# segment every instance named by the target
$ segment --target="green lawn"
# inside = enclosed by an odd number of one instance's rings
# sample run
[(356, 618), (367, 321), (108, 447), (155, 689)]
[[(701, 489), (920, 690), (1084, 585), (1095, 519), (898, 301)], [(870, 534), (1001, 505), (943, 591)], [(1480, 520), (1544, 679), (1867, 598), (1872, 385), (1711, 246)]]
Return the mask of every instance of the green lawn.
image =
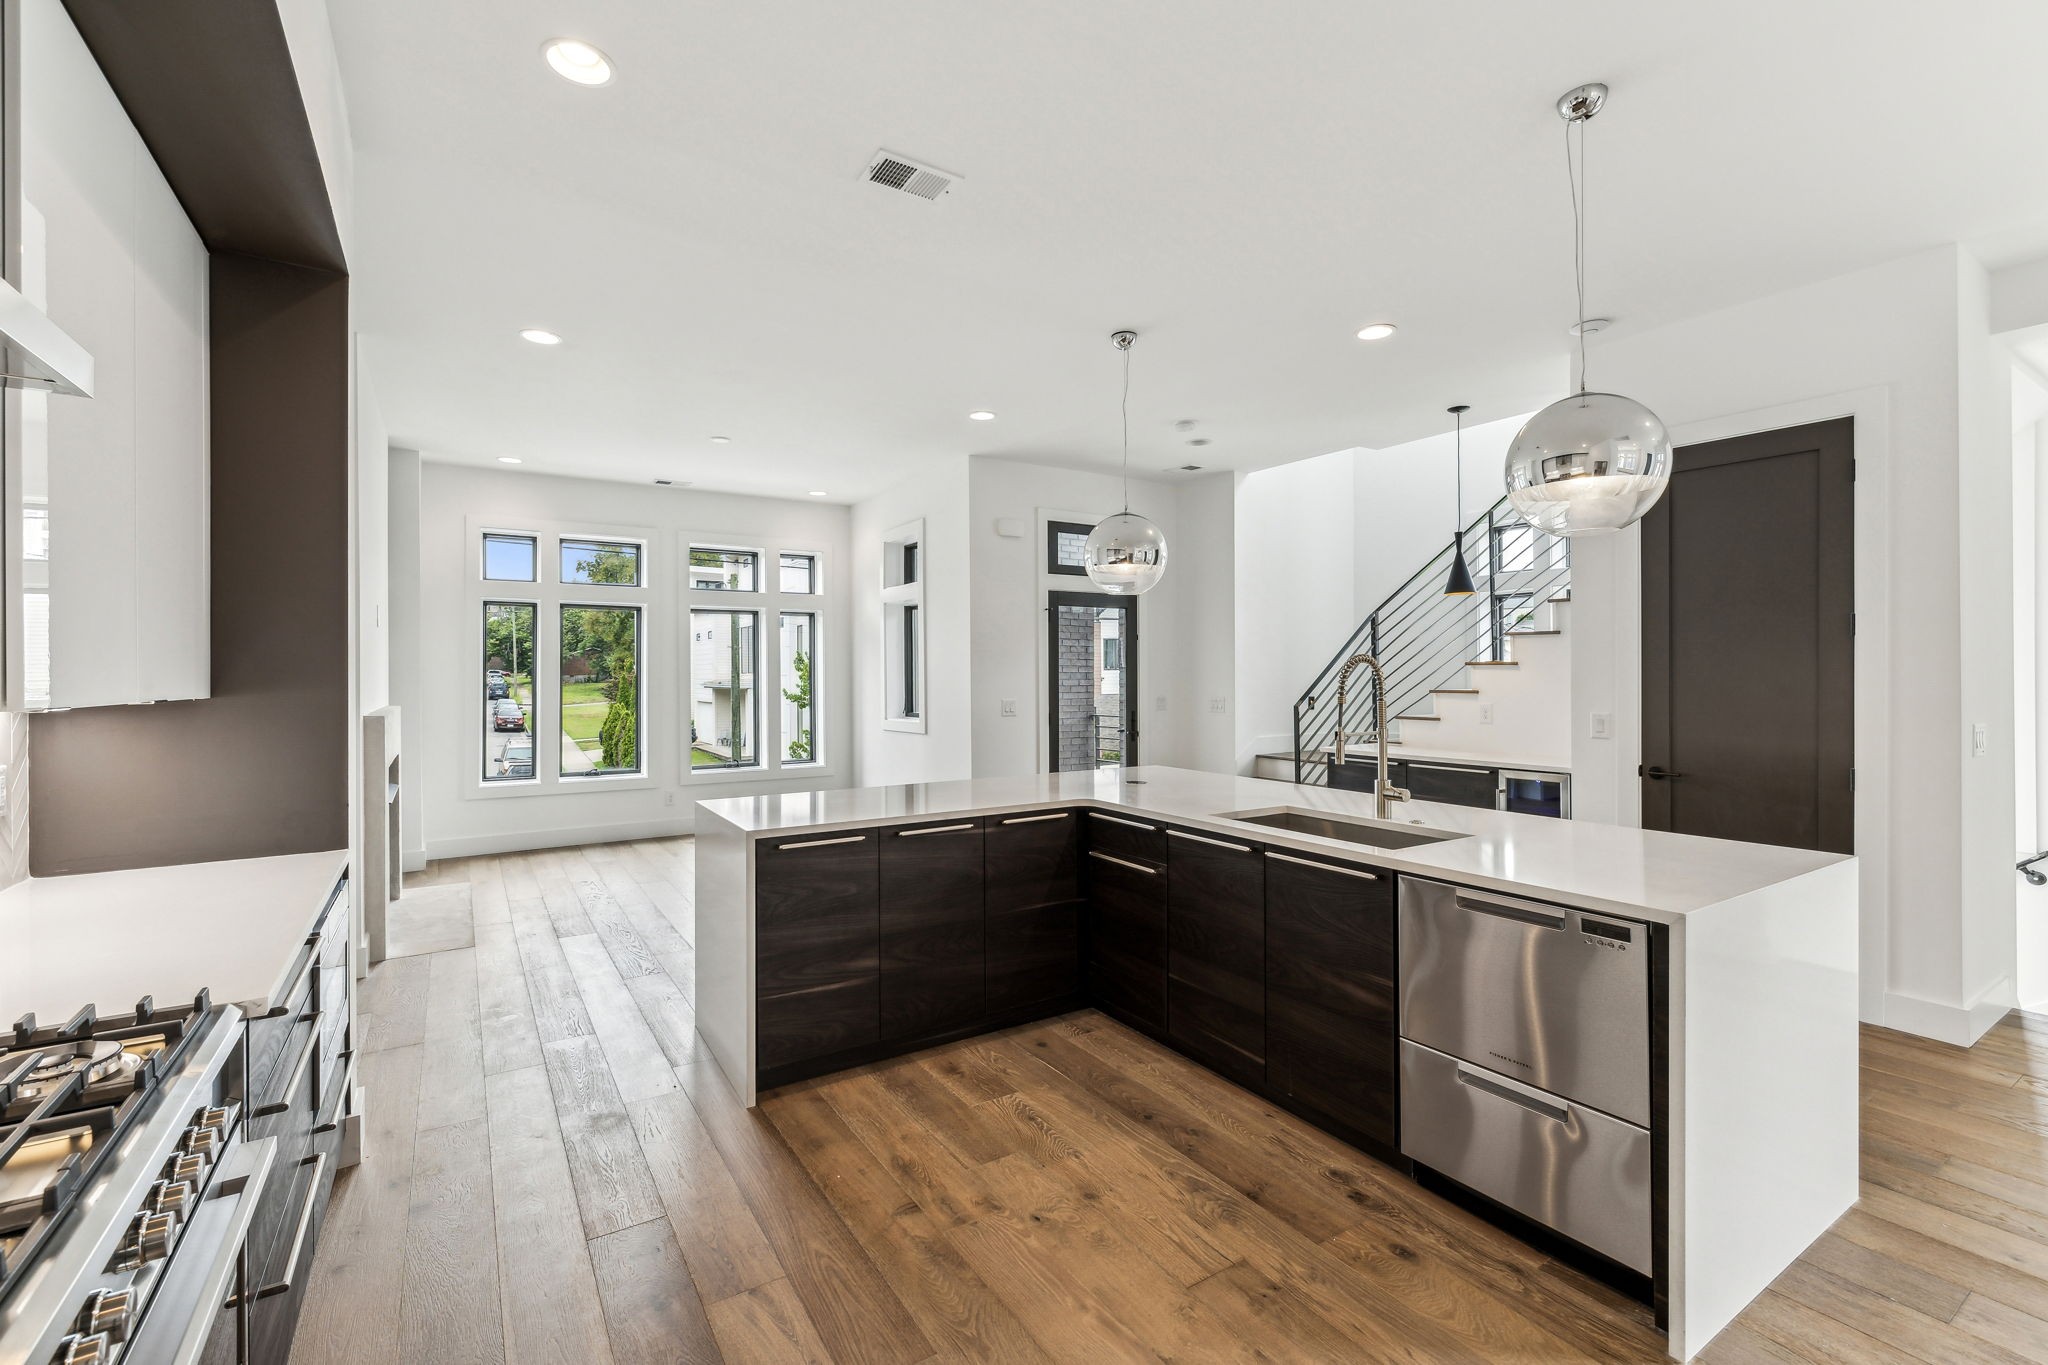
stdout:
[(728, 759), (716, 753), (700, 747), (692, 747), (691, 754), (692, 767), (715, 766), (724, 766), (730, 763)]
[(564, 733), (585, 753), (595, 756), (601, 752), (600, 730), (609, 705), (600, 682), (562, 683), (562, 724)]

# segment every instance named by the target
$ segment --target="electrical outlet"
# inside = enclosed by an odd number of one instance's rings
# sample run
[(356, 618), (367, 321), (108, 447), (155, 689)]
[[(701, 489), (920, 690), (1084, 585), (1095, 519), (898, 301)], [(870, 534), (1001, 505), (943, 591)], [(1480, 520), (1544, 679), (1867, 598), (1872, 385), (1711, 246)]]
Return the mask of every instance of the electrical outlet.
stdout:
[(1227, 708), (1227, 699), (1222, 697), (1212, 697), (1209, 701), (1209, 712), (1219, 714), (1224, 713)]
[(668, 791), (664, 793), (664, 806), (673, 807), (676, 803), (676, 793), (673, 791)]
[(1014, 717), (1018, 715), (1018, 702), (1014, 699), (1005, 698), (1000, 701), (1000, 714), (1005, 717)]
[(1479, 708), (1479, 720), (1482, 725), (1494, 725), (1494, 705), (1490, 703), (1482, 703)]
[(1972, 757), (1984, 757), (1988, 752), (1988, 726), (1982, 722), (1972, 724)]
[(1593, 713), (1590, 718), (1590, 734), (1592, 738), (1606, 739), (1611, 737), (1611, 716), (1607, 713)]

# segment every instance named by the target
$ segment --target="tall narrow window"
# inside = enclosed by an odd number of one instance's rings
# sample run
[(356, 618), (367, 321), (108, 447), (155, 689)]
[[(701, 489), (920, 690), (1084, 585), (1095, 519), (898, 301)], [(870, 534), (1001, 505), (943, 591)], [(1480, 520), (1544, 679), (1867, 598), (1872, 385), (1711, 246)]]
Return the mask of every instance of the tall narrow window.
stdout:
[(901, 548), (902, 557), (900, 581), (905, 584), (913, 584), (919, 581), (919, 543), (912, 541), (903, 544)]
[(754, 592), (759, 590), (759, 555), (753, 551), (692, 547), (689, 554), (689, 585), (692, 590)]
[(755, 682), (758, 668), (757, 613), (699, 608), (691, 610), (691, 764), (694, 769), (755, 766), (758, 762), (760, 703)]
[(588, 584), (622, 586), (638, 586), (641, 580), (640, 545), (630, 542), (572, 539), (563, 539), (561, 543), (560, 582), (566, 585)]
[(532, 780), (535, 776), (534, 694), (536, 606), (531, 603), (485, 602), (483, 616), (483, 780), (487, 782)]
[(816, 723), (815, 696), (817, 617), (814, 613), (784, 613), (780, 615), (781, 729), (785, 764), (822, 762)]
[(899, 714), (907, 718), (917, 718), (920, 714), (919, 700), (918, 649), (919, 607), (907, 604), (902, 610), (902, 660), (901, 673), (903, 689)]
[(564, 780), (641, 772), (642, 768), (641, 735), (642, 731), (640, 609), (631, 607), (564, 605), (561, 610), (560, 688), (562, 733), (561, 774)]
[(487, 580), (533, 582), (537, 579), (537, 542), (534, 536), (500, 533), (485, 533), (482, 538), (482, 577)]

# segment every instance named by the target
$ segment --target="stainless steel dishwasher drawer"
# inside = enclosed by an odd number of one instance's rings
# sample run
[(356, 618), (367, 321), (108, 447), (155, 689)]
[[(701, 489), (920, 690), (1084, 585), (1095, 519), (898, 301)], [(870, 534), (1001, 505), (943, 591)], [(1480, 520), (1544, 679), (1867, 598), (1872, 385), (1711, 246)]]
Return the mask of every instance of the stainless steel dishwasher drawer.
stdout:
[(1644, 1127), (1650, 1126), (1649, 927), (1642, 923), (1404, 876), (1399, 882), (1400, 1035)]
[(1404, 1039), (1401, 1044), (1402, 1151), (1408, 1157), (1615, 1261), (1646, 1274), (1652, 1273), (1652, 1143), (1646, 1130)]

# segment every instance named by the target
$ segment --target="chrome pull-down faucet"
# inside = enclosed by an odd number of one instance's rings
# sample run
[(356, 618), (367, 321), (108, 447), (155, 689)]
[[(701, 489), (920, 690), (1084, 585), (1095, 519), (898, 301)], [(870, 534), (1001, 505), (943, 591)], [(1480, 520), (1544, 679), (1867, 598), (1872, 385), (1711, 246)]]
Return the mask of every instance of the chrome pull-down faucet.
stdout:
[(1375, 730), (1377, 768), (1375, 791), (1377, 802), (1377, 819), (1389, 821), (1392, 802), (1412, 800), (1411, 791), (1390, 786), (1387, 729), (1387, 712), (1384, 677), (1380, 664), (1368, 654), (1358, 653), (1346, 660), (1339, 674), (1337, 693), (1336, 735), (1332, 769), (1344, 763), (1346, 747), (1345, 718), (1349, 681), (1353, 672), (1361, 665), (1370, 668), (1374, 680)]

